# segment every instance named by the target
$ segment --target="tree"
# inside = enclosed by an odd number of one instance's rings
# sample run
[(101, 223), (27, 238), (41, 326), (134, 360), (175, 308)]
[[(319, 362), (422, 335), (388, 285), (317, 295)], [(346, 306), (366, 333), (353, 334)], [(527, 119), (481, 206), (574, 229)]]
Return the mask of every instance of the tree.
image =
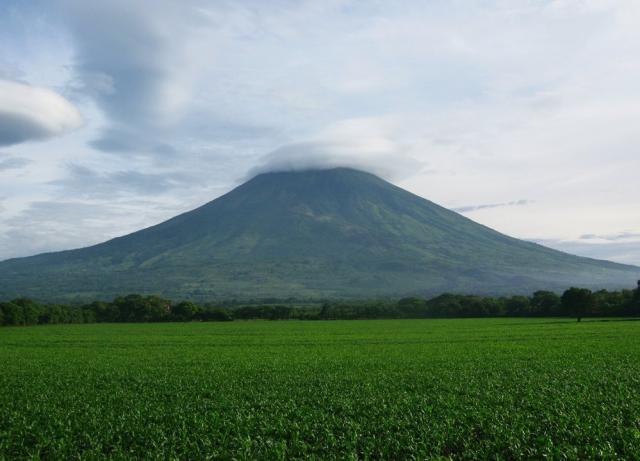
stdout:
[(593, 294), (594, 298), (594, 314), (605, 316), (612, 315), (624, 315), (625, 299), (625, 293), (618, 291), (599, 290)]
[(64, 315), (61, 310), (60, 306), (55, 305), (53, 306), (46, 306), (41, 312), (37, 323), (44, 324), (53, 324), (62, 323), (64, 320)]
[(164, 299), (156, 296), (144, 296), (137, 294), (132, 294), (124, 297), (119, 297), (115, 299), (113, 303), (119, 310), (119, 321), (132, 322), (152, 322), (164, 320), (170, 311), (170, 301)]
[(99, 301), (95, 301), (90, 304), (83, 307), (84, 309), (93, 313), (93, 317), (96, 322), (118, 322), (120, 314), (118, 307), (112, 303), (107, 303)]
[(631, 314), (634, 315), (640, 315), (640, 279), (637, 283), (637, 287), (633, 292), (633, 296), (631, 302)]
[(94, 323), (97, 321), (96, 318), (96, 313), (92, 310), (88, 308), (85, 307), (81, 308), (83, 323)]
[(399, 310), (404, 317), (422, 317), (426, 314), (426, 310), (427, 306), (426, 300), (420, 298), (414, 297), (407, 297), (399, 300), (397, 305)]
[(461, 301), (461, 296), (447, 293), (445, 293), (427, 301), (427, 312), (431, 315), (438, 317), (459, 316), (462, 311)]
[(228, 311), (222, 308), (213, 307), (204, 309), (198, 313), (197, 318), (206, 321), (229, 321), (233, 320), (232, 316), (230, 315)]
[(322, 320), (330, 319), (331, 317), (331, 308), (330, 304), (326, 303), (325, 302), (322, 306), (320, 311), (318, 315), (318, 318)]
[(291, 314), (291, 308), (287, 306), (281, 305), (276, 305), (273, 309), (271, 320), (278, 320), (289, 319)]
[(11, 302), (7, 302), (3, 303), (0, 303), (0, 308), (3, 312), (4, 320), (4, 325), (24, 325), (24, 312), (22, 307)]
[(506, 311), (508, 315), (512, 315), (519, 316), (528, 314), (530, 307), (530, 301), (528, 297), (524, 296), (513, 296), (505, 300)]
[(577, 321), (580, 322), (583, 316), (592, 312), (594, 307), (595, 299), (590, 289), (571, 287), (562, 294), (561, 303), (565, 312), (566, 312), (577, 317)]
[(66, 322), (69, 323), (84, 323), (84, 319), (83, 310), (77, 307), (60, 306), (62, 310), (65, 314)]
[(530, 306), (530, 312), (535, 315), (549, 315), (557, 312), (561, 302), (560, 297), (555, 292), (541, 290), (534, 293), (531, 299)]
[(485, 314), (489, 316), (497, 316), (504, 315), (506, 307), (503, 300), (492, 297), (487, 297), (483, 299), (484, 310)]
[(37, 303), (30, 299), (26, 298), (20, 298), (10, 301), (14, 304), (22, 308), (23, 323), (27, 325), (33, 325), (37, 324), (41, 311), (41, 307)]
[(192, 302), (184, 301), (179, 303), (171, 308), (171, 313), (174, 320), (181, 321), (189, 321), (193, 319), (199, 311), (199, 307)]

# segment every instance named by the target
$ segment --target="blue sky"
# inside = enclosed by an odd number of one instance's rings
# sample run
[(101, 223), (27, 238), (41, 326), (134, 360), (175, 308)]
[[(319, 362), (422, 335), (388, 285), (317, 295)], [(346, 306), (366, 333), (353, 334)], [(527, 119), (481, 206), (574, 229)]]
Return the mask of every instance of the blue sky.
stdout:
[(0, 0), (0, 259), (93, 244), (153, 224), (215, 198), (259, 171), (348, 165), (377, 173), (405, 188), (503, 232), (582, 255), (640, 264), (640, 187), (636, 178), (640, 165), (640, 2), (633, 0), (355, 2), (347, 1), (130, 1), (88, 2), (77, 0), (19, 2)]

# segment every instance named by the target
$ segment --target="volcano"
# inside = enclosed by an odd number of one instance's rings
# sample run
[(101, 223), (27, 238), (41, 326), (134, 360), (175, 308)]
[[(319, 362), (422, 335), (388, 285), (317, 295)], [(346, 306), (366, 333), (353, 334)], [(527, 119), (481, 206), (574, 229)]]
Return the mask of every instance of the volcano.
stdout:
[(366, 298), (415, 295), (426, 296), (446, 292), (485, 294), (529, 293), (538, 289), (560, 290), (572, 286), (619, 288), (633, 286), (640, 275), (640, 268), (570, 255), (502, 234), (393, 185), (369, 173), (345, 168), (306, 171), (263, 173), (209, 203), (154, 226), (90, 247), (8, 260), (0, 263), (0, 299), (24, 295), (41, 300), (73, 300), (106, 299), (125, 293), (152, 293), (174, 298), (202, 300), (286, 298), (311, 299)]

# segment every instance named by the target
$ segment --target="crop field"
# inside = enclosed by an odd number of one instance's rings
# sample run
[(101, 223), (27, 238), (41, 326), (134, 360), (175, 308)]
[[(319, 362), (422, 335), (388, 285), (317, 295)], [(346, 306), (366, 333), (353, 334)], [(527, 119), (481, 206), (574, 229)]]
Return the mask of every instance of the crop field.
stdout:
[(472, 319), (468, 320), (415, 320), (283, 322), (254, 321), (219, 323), (66, 325), (0, 329), (0, 459), (114, 459), (137, 458), (188, 459), (534, 459), (640, 459), (640, 321), (574, 321), (554, 319)]

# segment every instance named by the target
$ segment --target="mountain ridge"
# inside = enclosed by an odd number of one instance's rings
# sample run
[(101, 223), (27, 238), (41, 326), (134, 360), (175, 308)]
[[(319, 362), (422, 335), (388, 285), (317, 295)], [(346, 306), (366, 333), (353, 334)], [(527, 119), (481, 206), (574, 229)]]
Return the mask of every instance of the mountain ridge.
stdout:
[(0, 298), (15, 295), (52, 299), (78, 299), (105, 298), (128, 292), (155, 293), (175, 297), (199, 299), (221, 299), (249, 297), (347, 298), (435, 294), (448, 291), (484, 294), (522, 293), (540, 289), (561, 289), (573, 285), (619, 288), (632, 285), (640, 275), (640, 268), (571, 255), (507, 236), (387, 182), (369, 173), (347, 168), (291, 172), (276, 172), (260, 174), (212, 201), (153, 226), (85, 248), (48, 253), (0, 262)]

